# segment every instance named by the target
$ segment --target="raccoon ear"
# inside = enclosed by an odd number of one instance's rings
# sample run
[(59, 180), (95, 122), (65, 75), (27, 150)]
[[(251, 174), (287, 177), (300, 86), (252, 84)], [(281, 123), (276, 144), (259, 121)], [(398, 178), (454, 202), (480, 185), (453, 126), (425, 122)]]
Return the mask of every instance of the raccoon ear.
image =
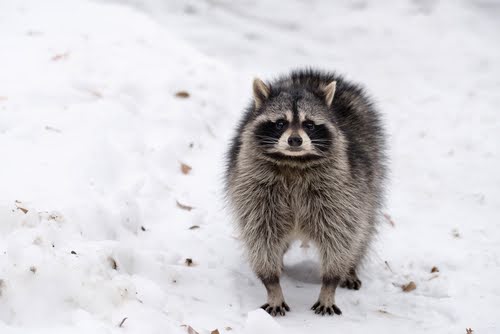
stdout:
[(263, 81), (258, 78), (255, 78), (253, 82), (253, 93), (255, 104), (255, 108), (258, 109), (269, 96), (270, 94), (270, 86), (266, 85)]
[(336, 89), (336, 81), (333, 81), (326, 86), (322, 88), (322, 91), (324, 95), (324, 98), (325, 102), (329, 108), (332, 104), (333, 100)]

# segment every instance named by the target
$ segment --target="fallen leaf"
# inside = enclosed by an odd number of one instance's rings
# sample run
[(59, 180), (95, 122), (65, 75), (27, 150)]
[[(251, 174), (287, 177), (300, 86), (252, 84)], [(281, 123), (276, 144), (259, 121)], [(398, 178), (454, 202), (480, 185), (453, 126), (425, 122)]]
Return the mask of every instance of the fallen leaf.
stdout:
[(187, 266), (192, 266), (193, 264), (193, 260), (190, 258), (186, 258), (185, 263)]
[(194, 226), (189, 227), (190, 230), (198, 229), (201, 227), (197, 225), (192, 225)]
[(188, 211), (190, 211), (194, 208), (193, 207), (188, 205), (182, 204), (178, 201), (176, 201), (177, 206), (181, 209)]
[(412, 291), (416, 289), (416, 284), (412, 281), (411, 280), (408, 284), (404, 285), (401, 286), (401, 287), (404, 292), (408, 292)]
[(146, 228), (143, 226), (141, 226), (141, 230), (144, 231), (146, 231)]
[(97, 98), (101, 98), (103, 97), (102, 93), (98, 92), (100, 91), (94, 90), (89, 90), (89, 93), (95, 97)]
[(23, 203), (17, 200), (16, 199), (15, 204), (18, 210), (22, 211), (25, 215), (29, 210), (26, 208), (25, 208)]
[(216, 330), (211, 331), (211, 334), (219, 334), (221, 333), (217, 330), (219, 329), (214, 329)]
[(32, 273), (36, 273), (37, 269), (35, 266), (31, 266), (30, 269), (30, 270)]
[(470, 328), (466, 328), (466, 334), (472, 334), (475, 332)]
[(176, 97), (181, 98), (186, 98), (190, 97), (190, 94), (186, 91), (178, 91), (175, 95)]
[(28, 211), (28, 210), (24, 208), (20, 207), (18, 207), (18, 210), (21, 210), (25, 215)]
[(187, 330), (188, 334), (199, 334), (198, 332), (194, 330), (191, 326), (187, 325), (183, 324), (185, 325), (181, 325), (181, 327), (185, 327)]
[(69, 52), (64, 52), (66, 53), (57, 54), (50, 59), (53, 61), (58, 61), (67, 59), (69, 56)]
[(189, 174), (192, 169), (192, 167), (184, 163), (181, 163), (181, 172), (186, 175)]
[(430, 272), (433, 273), (439, 272), (439, 269), (435, 266), (432, 267)]
[(111, 257), (108, 257), (108, 260), (112, 269), (117, 270), (117, 263), (115, 259)]

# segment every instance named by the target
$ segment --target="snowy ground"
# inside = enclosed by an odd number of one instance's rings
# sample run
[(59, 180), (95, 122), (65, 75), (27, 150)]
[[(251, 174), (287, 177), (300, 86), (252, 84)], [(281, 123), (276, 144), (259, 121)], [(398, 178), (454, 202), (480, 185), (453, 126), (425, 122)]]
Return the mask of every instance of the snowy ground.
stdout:
[[(170, 2), (158, 0), (101, 1), (79, 0), (2, 0), (0, 10), (0, 333), (187, 333), (190, 327), (201, 334), (217, 329), (222, 333), (402, 333), (464, 333), (469, 326), (476, 333), (500, 333), (500, 284), (500, 157), (497, 146), (500, 142), (500, 42), (500, 7), (496, 1), (336, 1), (254, 1), (206, 0)], [(242, 108), (248, 102), (252, 76), (267, 78), (303, 64), (335, 69), (366, 85), (384, 114), (390, 135), (392, 179), (387, 210), (394, 224), (384, 221), (375, 248), (361, 273), (363, 288), (359, 291), (338, 290), (338, 303), (344, 314), (340, 317), (318, 317), (309, 310), (319, 291), (318, 265), (313, 249), (293, 248), (285, 258), (284, 294), (293, 311), (276, 320), (255, 309), (265, 301), (265, 291), (245, 262), (222, 200), (223, 155)], [(415, 281), (416, 290), (404, 293), (400, 285)], [(176, 97), (178, 91), (189, 92), (189, 98)], [(183, 162), (193, 168), (181, 172)]]

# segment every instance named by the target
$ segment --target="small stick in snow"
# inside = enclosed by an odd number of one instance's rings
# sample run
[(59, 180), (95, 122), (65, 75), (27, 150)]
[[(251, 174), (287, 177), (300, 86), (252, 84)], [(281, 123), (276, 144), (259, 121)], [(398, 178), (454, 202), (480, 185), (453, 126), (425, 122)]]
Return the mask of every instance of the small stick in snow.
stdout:
[(45, 130), (54, 132), (59, 133), (63, 132), (59, 129), (49, 126), (45, 126)]
[(124, 319), (120, 322), (119, 326), (120, 328), (124, 326), (123, 325), (128, 318), (129, 317), (127, 317), (123, 318)]
[(176, 201), (177, 206), (181, 209), (188, 211), (190, 211), (194, 208), (191, 206), (183, 204), (178, 201)]
[(388, 261), (384, 261), (385, 264), (388, 269), (393, 273), (394, 273), (390, 266), (389, 265)]

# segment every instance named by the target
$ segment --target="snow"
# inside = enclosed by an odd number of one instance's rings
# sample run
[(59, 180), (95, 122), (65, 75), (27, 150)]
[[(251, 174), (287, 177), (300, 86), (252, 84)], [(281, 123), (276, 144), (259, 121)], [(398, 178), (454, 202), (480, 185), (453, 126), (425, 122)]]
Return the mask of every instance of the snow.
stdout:
[[(466, 327), (480, 333), (499, 333), (500, 288), (497, 282), (500, 272), (500, 159), (497, 147), (500, 137), (500, 82), (499, 5), (493, 1), (336, 1), (263, 1), (172, 1), (8, 0), (0, 2), (0, 190), (0, 333), (186, 333), (189, 326), (201, 334), (217, 329), (222, 333), (382, 332), (387, 333), (465, 333)], [(285, 257), (286, 270), (282, 280), (285, 297), (292, 310), (286, 317), (271, 318), (257, 307), (265, 302), (265, 289), (247, 266), (222, 198), (223, 156), (240, 114), (250, 97), (251, 79), (257, 75), (265, 79), (305, 64), (339, 71), (366, 86), (383, 112), (390, 136), (391, 180), (387, 210), (395, 226), (383, 220), (376, 244), (360, 274), (364, 285), (360, 291), (337, 290), (337, 301), (344, 315), (320, 318), (309, 310), (320, 290), (316, 250), (295, 245)], [(400, 285), (415, 281), (415, 291), (403, 292)], [(181, 173), (181, 162), (193, 167), (188, 174)], [(188, 99), (174, 96), (178, 91), (188, 91)], [(193, 207), (189, 212), (176, 203)]]

